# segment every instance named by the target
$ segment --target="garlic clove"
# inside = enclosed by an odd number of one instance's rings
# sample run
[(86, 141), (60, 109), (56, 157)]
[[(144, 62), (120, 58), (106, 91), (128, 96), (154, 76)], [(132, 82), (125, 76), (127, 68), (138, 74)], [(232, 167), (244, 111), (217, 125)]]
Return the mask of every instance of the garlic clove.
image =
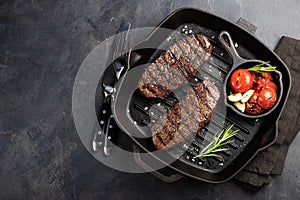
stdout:
[(234, 104), (237, 108), (239, 110), (242, 112), (245, 112), (245, 103), (238, 102), (234, 102)]
[(252, 89), (249, 90), (242, 95), (241, 102), (244, 103), (248, 101), (252, 96), (254, 94), (254, 90)]
[(233, 94), (232, 94), (228, 96), (228, 100), (232, 102), (236, 102), (240, 101), (243, 95), (240, 93), (235, 93)]

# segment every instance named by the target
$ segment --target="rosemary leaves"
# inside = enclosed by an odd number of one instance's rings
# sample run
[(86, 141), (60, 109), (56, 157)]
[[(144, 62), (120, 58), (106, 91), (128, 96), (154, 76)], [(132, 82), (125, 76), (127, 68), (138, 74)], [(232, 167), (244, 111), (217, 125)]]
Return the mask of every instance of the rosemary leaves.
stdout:
[(225, 147), (225, 145), (233, 142), (233, 140), (228, 140), (231, 138), (239, 132), (239, 130), (234, 130), (233, 132), (232, 127), (235, 125), (233, 124), (224, 129), (223, 129), (221, 133), (220, 134), (215, 136), (212, 142), (203, 149), (201, 151), (198, 155), (193, 158), (213, 157), (217, 157), (223, 159), (221, 155), (217, 154), (220, 152), (228, 150), (229, 149)]

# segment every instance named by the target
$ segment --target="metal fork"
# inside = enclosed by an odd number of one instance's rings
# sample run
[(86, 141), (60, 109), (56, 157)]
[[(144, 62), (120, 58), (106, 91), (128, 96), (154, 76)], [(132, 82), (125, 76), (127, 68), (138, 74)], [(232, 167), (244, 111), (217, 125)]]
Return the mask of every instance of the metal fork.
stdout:
[[(127, 31), (127, 32), (124, 37), (119, 37), (117, 43), (116, 40), (113, 42), (116, 42), (114, 46), (114, 52), (113, 59), (115, 59), (119, 53), (120, 52), (127, 52), (129, 49), (129, 45), (130, 45), (129, 41), (128, 32), (132, 24), (128, 23), (123, 23), (120, 28), (121, 32), (123, 31)], [(114, 86), (116, 83), (120, 78), (122, 73), (125, 68), (127, 60), (127, 55), (122, 55), (120, 58), (112, 63), (116, 78), (114, 82)], [(110, 117), (108, 120), (105, 132), (105, 134), (104, 149), (103, 149), (105, 156), (109, 156), (111, 152), (111, 147), (108, 147), (108, 141), (113, 137), (110, 135), (110, 128), (112, 128), (111, 124), (111, 120), (112, 114), (110, 109)]]
[[(103, 151), (106, 156), (109, 156), (111, 152), (111, 148), (108, 145), (108, 140), (112, 138), (109, 134), (112, 127), (111, 124), (111, 115), (112, 115), (110, 107), (110, 103), (111, 97), (114, 91), (114, 86), (120, 78), (122, 73), (127, 65), (127, 55), (125, 54), (118, 58), (119, 52), (128, 52), (130, 43), (129, 42), (128, 32), (132, 25), (128, 22), (122, 23), (122, 24), (116, 34), (126, 31), (125, 38), (123, 33), (121, 37), (117, 37), (113, 42), (112, 49), (109, 55), (109, 60), (114, 62), (110, 65), (112, 65), (115, 77), (112, 84), (111, 81), (106, 81), (106, 76), (109, 74), (104, 74), (103, 83), (104, 103), (106, 107), (105, 109), (108, 119), (102, 122), (103, 123), (104, 139), (104, 144)], [(103, 139), (98, 139), (99, 137), (103, 138), (103, 132), (99, 131), (95, 133), (93, 141), (93, 151), (99, 151), (98, 147), (102, 145)]]
[[(107, 111), (105, 110), (109, 109), (111, 97), (112, 93), (113, 95), (114, 89), (114, 88), (108, 85), (103, 84), (103, 88), (104, 98), (102, 108), (102, 112)], [(92, 146), (94, 151), (99, 151), (101, 146), (102, 146), (103, 141), (102, 143), (101, 137), (103, 137), (103, 132), (104, 131), (100, 130), (96, 132), (94, 136)], [(107, 127), (106, 126), (104, 121), (100, 121), (100, 124), (103, 124), (104, 129), (106, 130)]]

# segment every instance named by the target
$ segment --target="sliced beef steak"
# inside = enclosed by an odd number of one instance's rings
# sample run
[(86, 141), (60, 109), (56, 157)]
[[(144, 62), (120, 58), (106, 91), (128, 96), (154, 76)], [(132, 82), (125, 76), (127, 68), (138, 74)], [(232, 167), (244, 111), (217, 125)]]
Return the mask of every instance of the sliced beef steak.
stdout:
[(169, 148), (179, 144), (181, 144), (188, 140), (191, 140), (195, 134), (207, 125), (211, 119), (212, 113), (215, 108), (220, 97), (220, 93), (216, 86), (211, 82), (207, 79), (203, 79), (201, 82), (191, 85), (187, 90), (185, 97), (167, 111), (165, 115), (161, 116), (157, 122), (152, 125), (151, 130), (154, 136), (152, 137), (154, 145), (157, 149)]
[(142, 76), (139, 82), (139, 90), (142, 95), (146, 97), (153, 98), (163, 98), (169, 94), (170, 94), (172, 90), (176, 89), (184, 85), (190, 81), (197, 73), (203, 65), (210, 58), (213, 48), (209, 41), (205, 36), (198, 34), (194, 35), (188, 36), (182, 39), (178, 39), (176, 43), (168, 47), (154, 62), (147, 66), (145, 71)]

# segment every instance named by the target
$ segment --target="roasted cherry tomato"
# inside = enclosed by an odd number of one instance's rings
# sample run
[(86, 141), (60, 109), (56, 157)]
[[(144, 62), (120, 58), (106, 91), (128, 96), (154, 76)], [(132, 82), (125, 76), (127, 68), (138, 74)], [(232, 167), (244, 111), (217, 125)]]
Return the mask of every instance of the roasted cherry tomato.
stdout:
[(262, 78), (258, 78), (260, 79), (256, 79), (256, 81), (254, 85), (255, 85), (254, 89), (256, 92), (260, 92), (263, 88), (269, 81), (268, 79)]
[(245, 111), (250, 114), (255, 115), (259, 114), (262, 110), (261, 106), (258, 103), (258, 99), (259, 93), (257, 92), (255, 92), (251, 97), (247, 103), (246, 101)]
[(261, 76), (262, 77), (269, 80), (272, 80), (272, 76), (270, 72), (264, 72), (260, 74)]
[(254, 80), (254, 82), (256, 82), (263, 78), (268, 80), (272, 80), (272, 74), (269, 72), (265, 72), (261, 73), (253, 72), (252, 70), (251, 75), (253, 76)]
[(235, 71), (234, 71), (231, 76), (230, 79), (230, 86), (233, 91), (241, 93), (245, 92), (252, 88), (253, 82), (253, 77), (250, 72), (246, 69), (239, 69)]
[(268, 88), (263, 88), (261, 92), (259, 94), (258, 99), (257, 101), (260, 106), (264, 109), (270, 109), (275, 103), (277, 99), (277, 96), (276, 91), (272, 90), (274, 89)]
[(255, 115), (259, 114), (262, 110), (261, 106), (257, 103), (246, 102), (245, 109), (246, 112), (250, 114)]
[(257, 92), (259, 92), (265, 88), (272, 88), (275, 92), (277, 91), (277, 87), (275, 83), (269, 79), (265, 78), (263, 78), (259, 79), (255, 84), (254, 82), (254, 90)]
[(248, 102), (255, 103), (259, 102), (258, 101), (259, 93), (258, 92), (254, 92), (254, 93), (251, 97)]
[(276, 92), (277, 91), (277, 87), (275, 83), (272, 81), (270, 81), (266, 83), (263, 88), (270, 88), (274, 90)]
[(254, 83), (256, 83), (259, 79), (260, 78), (258, 73), (256, 72), (252, 72), (254, 71), (250, 72), (253, 77)]

